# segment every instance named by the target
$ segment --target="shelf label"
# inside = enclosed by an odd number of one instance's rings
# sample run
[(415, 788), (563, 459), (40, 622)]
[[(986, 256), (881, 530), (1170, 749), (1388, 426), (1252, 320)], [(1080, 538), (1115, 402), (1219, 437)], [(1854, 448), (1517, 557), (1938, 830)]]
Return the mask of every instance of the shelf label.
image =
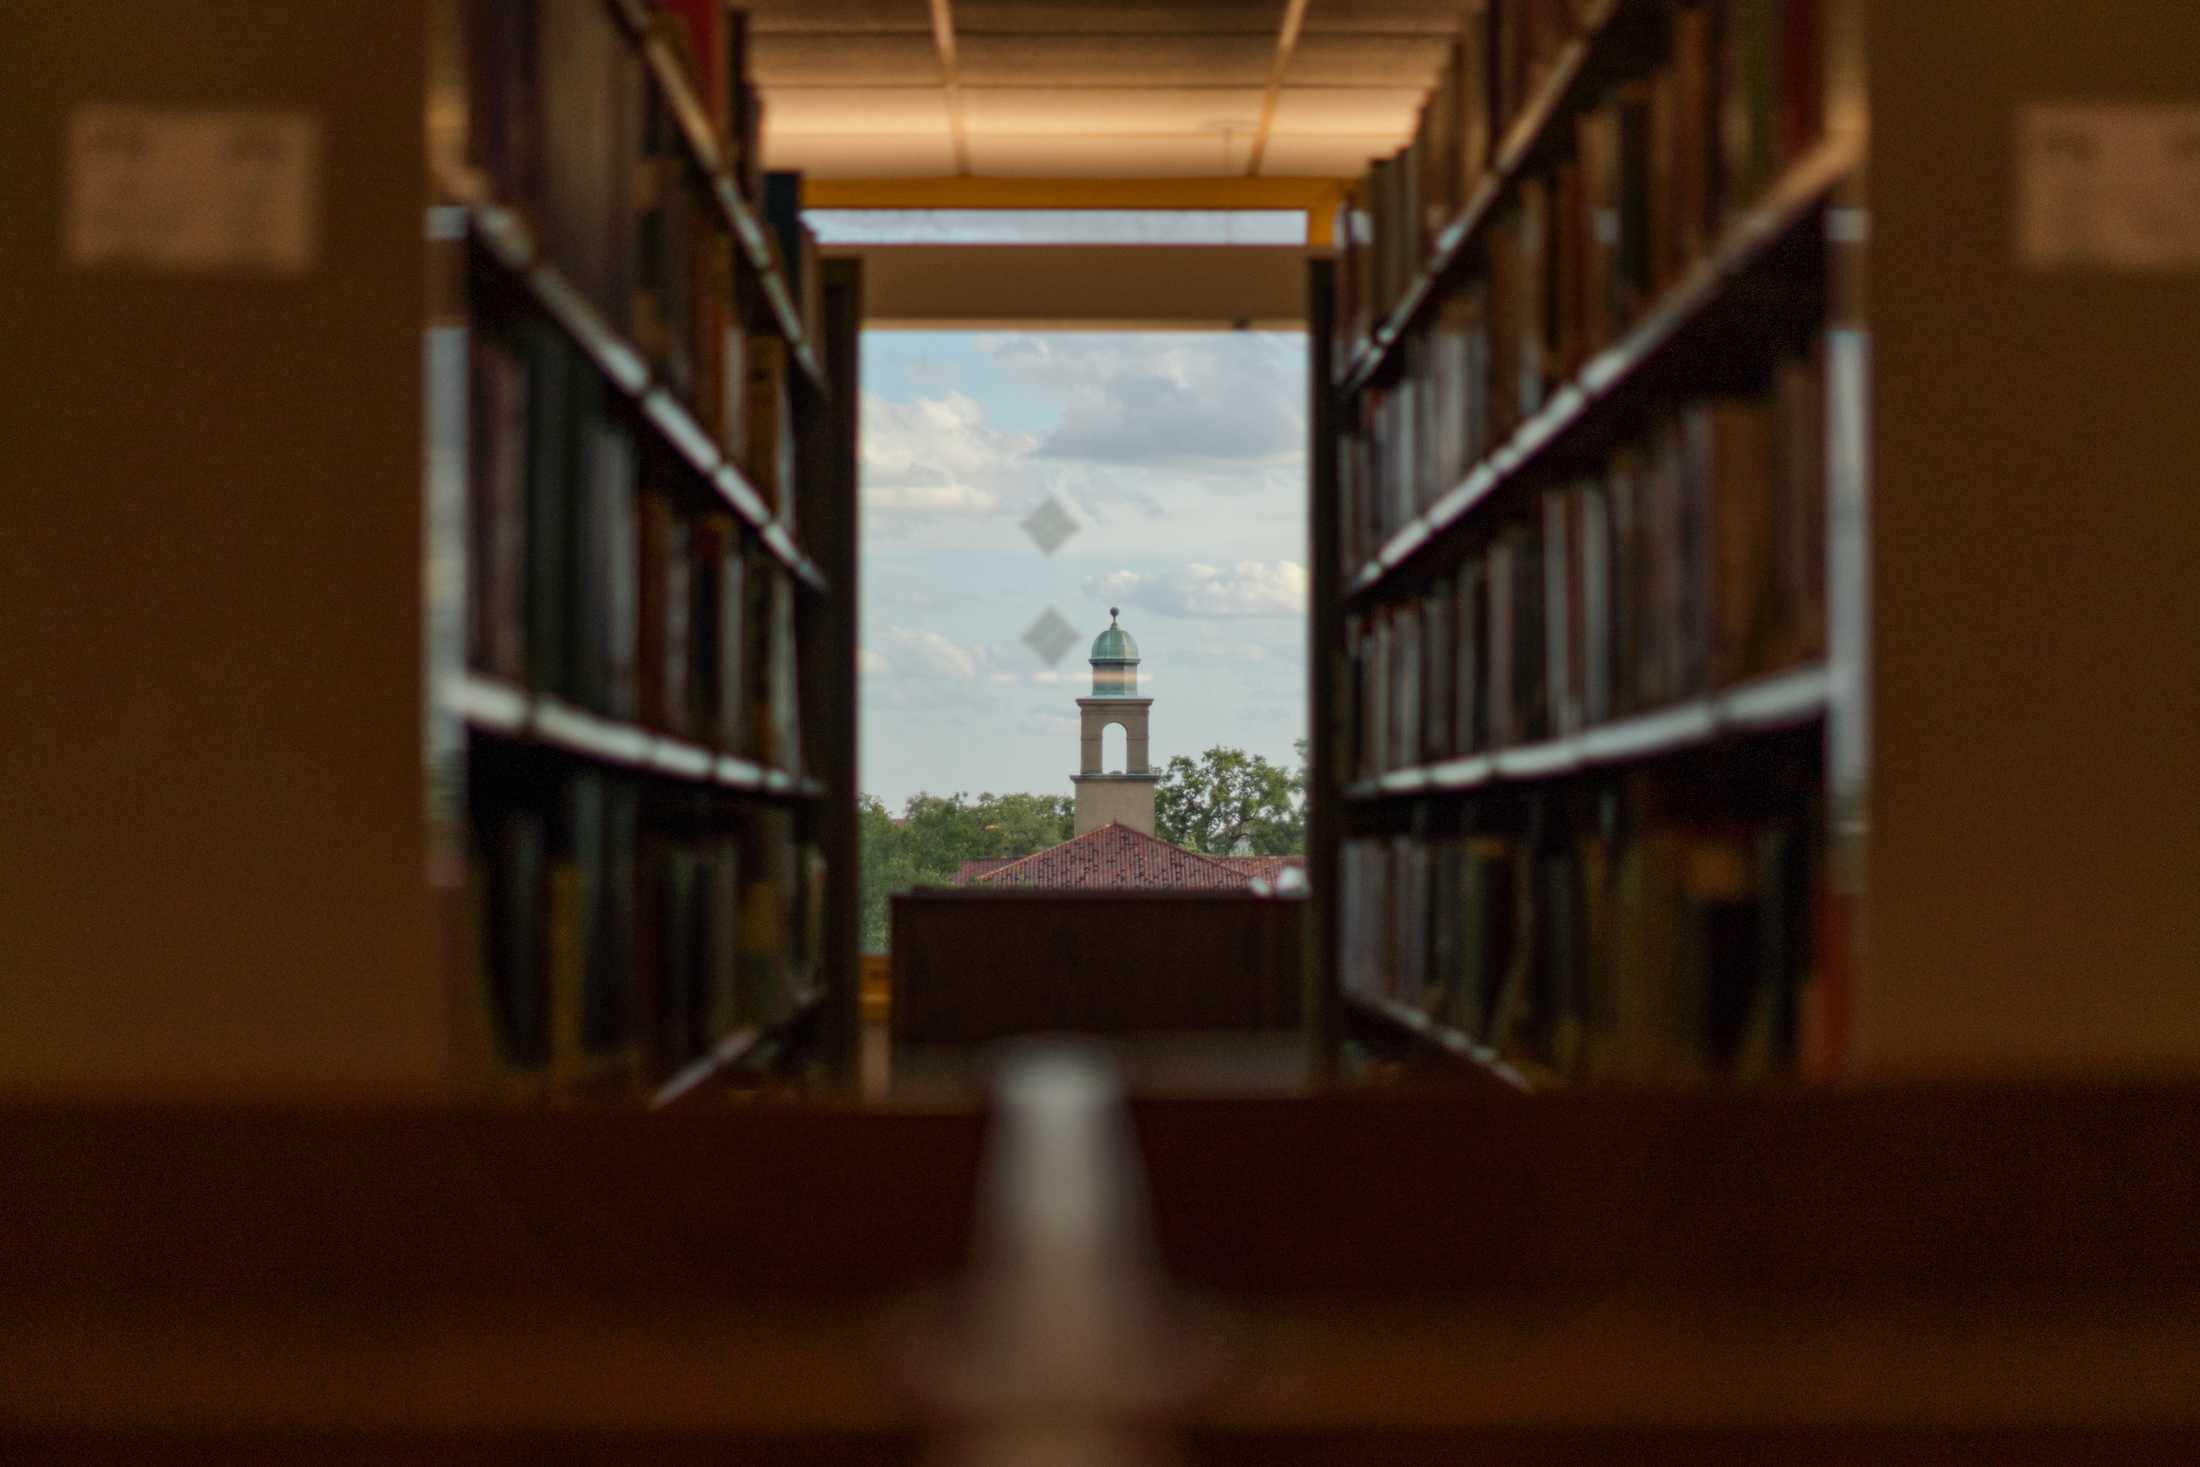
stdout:
[(2200, 105), (2095, 105), (2045, 104), (2022, 108), (2017, 119), (2017, 245), (2020, 264), (2036, 270), (2083, 269), (2144, 273), (2200, 271)]
[(160, 271), (255, 271), (297, 275), (313, 267), (317, 251), (321, 128), (318, 120), (299, 113), (237, 110), (187, 110), (92, 104), (78, 107), (70, 119), (65, 145), (68, 188), (64, 246), (69, 263), (81, 266), (128, 265)]

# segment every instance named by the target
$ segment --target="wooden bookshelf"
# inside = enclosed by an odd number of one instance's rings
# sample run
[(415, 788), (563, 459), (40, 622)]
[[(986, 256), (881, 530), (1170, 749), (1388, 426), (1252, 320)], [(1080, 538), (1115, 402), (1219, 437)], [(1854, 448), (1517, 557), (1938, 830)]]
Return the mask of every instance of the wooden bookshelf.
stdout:
[[(829, 589), (821, 573), (776, 518), (739, 467), (729, 462), (684, 405), (653, 379), (638, 350), (615, 330), (540, 252), (526, 224), (512, 209), (478, 198), (459, 205), (472, 235), (489, 259), (504, 270), (630, 400), (640, 414), (803, 584), (820, 593)], [(444, 184), (446, 194), (457, 194), (469, 186), (456, 180)]]
[[(1541, 1077), (1539, 1047), (1580, 1059), (1575, 1029), (1483, 1011), (1456, 1029), (1421, 975), (1375, 936), (1417, 916), (1395, 874), (1460, 859), (1495, 885), (1479, 899), (1532, 924), (1575, 903), (1599, 914), (1578, 993), (1663, 991), (1640, 975), (1704, 935), (1651, 926), (1613, 942), (1615, 889), (1640, 913), (1662, 889), (1738, 925), (1798, 848), (1788, 938), (1736, 959), (1718, 982), (1750, 983), (1776, 961), (1800, 977), (1763, 1027), (1726, 1032), (1719, 1080), (2189, 1074), (2200, 1045), (2190, 994), (2195, 857), (2189, 737), (2195, 685), (2144, 670), (2189, 664), (2194, 620), (2175, 565), (2195, 547), (2191, 498), (2167, 488), (2200, 447), (2158, 385), (2191, 377), (2196, 299), (2191, 272), (2142, 271), (2121, 256), (2105, 195), (2065, 195), (2072, 254), (2043, 256), (2024, 223), (2047, 181), (2010, 127), (2077, 97), (2065, 120), (2109, 148), (2170, 117), (2168, 56), (2190, 51), (2195, 15), (2175, 6), (2132, 6), (2085, 35), (1970, 0), (1923, 8), (1885, 0), (1754, 6), (1704, 3), (1602, 6), (1553, 53), (1450, 220), (1431, 232), (1400, 292), (1397, 259), (1348, 219), (1331, 332), (1376, 315), (1354, 350), (1313, 354), (1315, 759), (1336, 818), (1313, 823), (1313, 871), (1355, 862), (1377, 893), (1351, 989), (1343, 875), (1316, 888), (1329, 991), (1362, 1030), (1431, 1054), (1489, 1049)], [(1783, 386), (1796, 363), (1823, 383), (1809, 393), (1825, 532), (1811, 566), (1824, 620), (1782, 654), (1615, 695), (1594, 714), (1531, 705), (1512, 727), (1442, 728), (1372, 752), (1368, 708), (1350, 706), (1376, 666), (1384, 718), (1420, 720), (1451, 681), (1492, 671), (1460, 660), (1455, 638), (1492, 634), (1465, 612), (1429, 645), (1432, 606), (1547, 577), (1540, 555), (1557, 534), (1573, 556), (1575, 503), (1608, 506), (1664, 447)], [(1804, 127), (1785, 120), (1789, 60), (1732, 73), (1771, 87), (1768, 105), (1716, 84), (1734, 62), (1714, 49), (1707, 98), (1774, 116), (1774, 147), (1740, 155), (1721, 125), (1709, 222), (1582, 338), (1567, 336), (1568, 242), (1523, 245), (1595, 187), (1598, 111), (1639, 105), (1653, 149), (1689, 18), (1708, 16), (1727, 44), (1790, 13), (1817, 23)], [(1488, 404), (1465, 450), (1418, 446), (1433, 421), (1410, 395), (1446, 364), (1438, 330), (1506, 330), (1509, 289), (1523, 298), (1539, 392)], [(1376, 240), (1412, 240), (1427, 221), (1398, 182), (1432, 175), (1390, 165), (1358, 191)], [(1532, 996), (1569, 940), (1520, 926)], [(2070, 488), (2116, 485), (2091, 513), (2073, 513)], [(1671, 168), (1645, 171), (1652, 228)], [(1546, 599), (1522, 646), (1557, 627)], [(1487, 355), (1466, 367), (1513, 391)], [(1721, 195), (1739, 156), (1749, 187)]]
[(1600, 45), (1609, 43), (1609, 32), (1616, 18), (1634, 0), (1595, 0), (1584, 12), (1581, 30), (1549, 64), (1544, 77), (1505, 134), (1480, 185), (1453, 221), (1442, 230), (1429, 256), (1388, 315), (1376, 326), (1372, 336), (1356, 344), (1335, 386), (1347, 397), (1365, 388), (1392, 363), (1405, 334), (1439, 296), (1446, 281), (1458, 270), (1496, 205), (1527, 160), (1546, 143), (1549, 132), (1575, 96)]
[[(1533, 72), (1510, 117), (1490, 120), (1488, 163), (1364, 341), (1340, 355), (1315, 332), (1315, 499), (1315, 760), (1335, 817), (1315, 822), (1318, 964), (1340, 1018), (1330, 1028), (1381, 1053), (1417, 1054), (1505, 1085), (1548, 1090), (1580, 1074), (1671, 1080), (1682, 1070), (1791, 1074), (1806, 1046), (1803, 991), (1823, 981), (1802, 884), (1825, 879), (1823, 739), (1856, 684), (1823, 647), (1823, 531), (1826, 461), (1836, 450), (1822, 396), (1828, 254), (1809, 235), (1863, 172), (1863, 141), (1815, 90), (1808, 135), (1780, 109), (1789, 53), (1765, 60), (1771, 99), (1680, 83), (1682, 7), (1622, 2), (1592, 6)], [(1340, 273), (1362, 293), (1396, 279), (1392, 233), (1418, 230), (1433, 138), (1425, 121), (1419, 141), (1364, 186), (1368, 223), (1350, 222)], [(1680, 201), (1684, 175), (1650, 155), (1693, 135), (1762, 162), (1759, 175), (1710, 173), (1693, 217)], [(1483, 355), (1464, 358), (1480, 386), (1435, 378), (1433, 335), (1463, 297)], [(1532, 7), (1499, 4), (1470, 18), (1466, 55), (1490, 55)], [(1432, 484), (1444, 434), (1475, 449), (1458, 478)], [(1455, 94), (1428, 112), (1461, 128), (1488, 96)], [(1652, 969), (1626, 951), (1689, 953), (1700, 968)], [(1599, 164), (1587, 150), (1605, 137), (1642, 152)], [(1810, 44), (1826, 56), (1846, 42), (1830, 19)], [(1376, 411), (1402, 402), (1411, 413), (1394, 439)], [(1718, 457), (1730, 431), (1764, 456)], [(1350, 305), (1320, 277), (1315, 311)], [(1444, 85), (1472, 92), (1485, 74), (1468, 65)], [(1535, 355), (1504, 358), (1508, 329)]]
[(1399, 529), (1350, 581), (1348, 594), (1357, 599), (1375, 593), (1395, 571), (1466, 522), (1480, 506), (1532, 471), (1572, 436), (1593, 427), (1608, 405), (1709, 311), (1730, 299), (1735, 282), (1793, 232), (1819, 219), (1829, 196), (1853, 173), (1862, 151), (1857, 139), (1843, 138), (1824, 142), (1787, 172), (1769, 194), (1729, 227), (1713, 251), (1661, 297), (1656, 306), (1621, 339), (1584, 365), (1572, 380), (1556, 388), (1546, 406), (1512, 433), (1511, 438), (1407, 525)]
[(828, 389), (828, 376), (788, 286), (768, 229), (728, 168), (706, 110), (679, 58), (653, 29), (645, 0), (604, 0), (644, 56), (652, 80), (670, 104), (695, 167), (709, 180), (709, 194), (753, 269), (760, 273), (766, 297), (779, 329), (816, 390)]
[[(828, 808), (853, 788), (853, 743), (830, 727), (852, 702), (853, 669), (828, 666), (853, 614), (853, 562), (839, 543), (853, 493), (853, 421), (833, 400), (853, 388), (853, 334), (832, 329), (820, 287), (813, 321), (798, 308), (781, 245), (815, 269), (814, 245), (781, 240), (745, 189), (726, 144), (682, 53), (689, 43), (746, 55), (735, 16), (680, 34), (670, 13), (628, 0), (458, 26), (451, 74), (484, 91), (443, 100), (467, 122), (431, 143), (432, 184), (471, 249), (441, 260), (453, 317), (475, 338), (467, 378), (467, 461), (468, 564), (512, 580), (494, 548), (522, 536), (525, 621), (504, 636), (526, 644), (525, 675), (469, 624), (465, 667), (431, 648), (433, 686), (459, 730), (470, 884), (477, 887), (479, 966), (496, 1027), (496, 1067), (558, 1080), (576, 1046), (636, 1079), (651, 1105), (693, 1104), (721, 1079), (803, 1043), (837, 1064), (848, 1035), (810, 1021), (855, 981), (852, 962), (828, 936), (831, 914), (849, 905), (854, 862)], [(558, 131), (535, 93), (556, 66), (595, 84), (609, 142)], [(620, 412), (598, 429), (585, 388), (537, 401), (561, 368), (527, 335), (530, 317), (556, 326)], [(558, 577), (598, 626), (550, 623), (557, 645), (537, 653), (542, 575)], [(607, 192), (583, 211), (545, 180), (560, 144)], [(508, 457), (524, 461), (524, 518), (502, 530), (512, 491), (488, 479)], [(542, 159), (513, 174), (524, 200), (498, 196), (515, 131)], [(799, 541), (804, 519), (836, 547), (837, 577), (826, 574)], [(538, 945), (549, 944), (547, 999), (525, 996)], [(546, 549), (534, 543), (538, 516), (574, 517)], [(547, 445), (555, 491), (539, 505), (535, 456)], [(469, 585), (495, 617), (511, 592)], [(560, 229), (582, 249), (582, 269), (557, 256)], [(517, 365), (515, 388), (496, 381), (493, 351)], [(786, 350), (783, 376), (765, 352), (769, 336)], [(540, 37), (515, 47), (512, 24)]]
[[(39, 1093), (535, 1099), (559, 1090), (639, 1105), (698, 1059), (838, 1063), (842, 1027), (817, 1020), (854, 982), (816, 920), (853, 880), (853, 858), (826, 830), (854, 787), (853, 740), (827, 731), (853, 703), (853, 574), (832, 527), (854, 518), (853, 334), (825, 343), (794, 189), (744, 191), (757, 164), (724, 146), (739, 120), (688, 73), (682, 52), (713, 23), (623, 0), (504, 7), (398, 0), (347, 20), (254, 0), (218, 8), (152, 1), (57, 28), (39, 11), (0, 19), (39, 85), (10, 94), (6, 154), (45, 243), (7, 251), (11, 338), (48, 365), (48, 415), (6, 434), (24, 472), (72, 486), (67, 515), (23, 517), (15, 543), (51, 550), (9, 586), (11, 615), (32, 629), (81, 596), (132, 614), (52, 636), (19, 733), (66, 801), (10, 796), (50, 884), (9, 884), (9, 968), (40, 986), (0, 1045), (0, 1084)], [(70, 121), (90, 105), (136, 108), (145, 121), (263, 119), (314, 137), (308, 249), (284, 260), (73, 259), (53, 243), (70, 210)], [(536, 971), (562, 1026), (548, 1062), (500, 1039), (486, 932), (518, 892), (538, 902)], [(661, 969), (716, 965), (726, 989), (674, 1043), (646, 1013)], [(492, 573), (476, 490), (499, 434), (519, 445), (495, 511), (520, 528)], [(660, 942), (677, 899), (720, 944), (676, 958)], [(129, 919), (112, 920), (117, 830), (134, 828)], [(530, 16), (558, 54), (492, 63)], [(517, 852), (534, 862), (501, 886), (485, 874)], [(124, 783), (93, 772), (94, 760), (140, 770)], [(495, 368), (519, 389), (500, 401), (484, 385)], [(493, 648), (478, 616), (518, 630)], [(685, 605), (695, 635), (665, 631)]]

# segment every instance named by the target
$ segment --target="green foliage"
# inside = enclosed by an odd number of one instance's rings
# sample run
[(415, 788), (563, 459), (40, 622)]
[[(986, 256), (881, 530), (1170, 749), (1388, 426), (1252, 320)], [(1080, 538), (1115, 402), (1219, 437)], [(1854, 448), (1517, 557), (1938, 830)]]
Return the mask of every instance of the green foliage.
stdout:
[(875, 796), (859, 798), (861, 945), (865, 952), (886, 952), (890, 936), (889, 897), (917, 886), (946, 886), (965, 860), (1013, 858), (1041, 850), (1071, 838), (1075, 805), (1068, 796), (984, 793), (974, 798), (959, 792), (949, 796), (922, 794), (910, 798), (898, 822)]
[(1164, 765), (1156, 791), (1156, 834), (1173, 843), (1202, 854), (1303, 854), (1307, 781), (1307, 742), (1297, 741), (1299, 764), (1295, 773), (1273, 765), (1261, 756), (1226, 746), (1213, 746), (1195, 759), (1179, 754)]

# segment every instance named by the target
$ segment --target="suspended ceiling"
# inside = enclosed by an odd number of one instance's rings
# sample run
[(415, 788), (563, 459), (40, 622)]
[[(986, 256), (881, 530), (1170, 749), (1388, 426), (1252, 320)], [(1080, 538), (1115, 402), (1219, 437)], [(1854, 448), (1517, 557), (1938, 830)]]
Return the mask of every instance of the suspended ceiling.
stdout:
[(803, 170), (814, 179), (1079, 179), (1346, 178), (1405, 141), (1470, 0), (831, 0), (749, 0), (753, 72), (765, 91), (766, 163)]

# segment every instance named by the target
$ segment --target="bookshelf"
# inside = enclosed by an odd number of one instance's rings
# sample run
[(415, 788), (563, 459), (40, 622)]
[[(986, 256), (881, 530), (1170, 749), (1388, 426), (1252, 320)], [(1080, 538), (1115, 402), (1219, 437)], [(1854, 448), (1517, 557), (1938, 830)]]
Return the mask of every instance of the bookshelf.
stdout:
[[(597, 1095), (656, 1106), (693, 1102), (718, 1078), (795, 1049), (836, 1052), (851, 1026), (816, 1023), (854, 971), (828, 935), (853, 855), (832, 833), (831, 801), (851, 786), (850, 688), (828, 668), (852, 599), (853, 549), (838, 532), (853, 490), (853, 416), (834, 412), (834, 394), (853, 392), (848, 309), (852, 277), (831, 288), (800, 213), (800, 179), (762, 171), (744, 17), (715, 4), (578, 3), (538, 10), (460, 0), (443, 8), (438, 73), (451, 87), (431, 110), (430, 178), (452, 247), (441, 259), (445, 330), (465, 333), (465, 379), (429, 368), (431, 395), (464, 396), (466, 424), (440, 446), (468, 463), (463, 487), (466, 645), (430, 642), (440, 713), (458, 729), (442, 741), (452, 843), (464, 843), (469, 911), (489, 1023), (476, 1065), (520, 1095)], [(805, 524), (835, 543), (837, 580), (803, 546)], [(561, 164), (597, 187), (560, 186)]]
[(1417, 1055), (1499, 1088), (1766, 1080), (1807, 1072), (1825, 1043), (1817, 998), (1838, 980), (1817, 934), (1828, 899), (1825, 725), (1847, 690), (1826, 627), (1829, 420), (1825, 337), (1837, 294), (1824, 225), (1863, 167), (1861, 130), (1834, 125), (1827, 76), (1848, 36), (1835, 5), (1718, 0), (1554, 6), (1502, 1), (1470, 12), (1412, 146), (1375, 167), (1346, 203), (1337, 264), (1317, 267), (1315, 574), (1317, 758), (1335, 813), (1312, 833), (1332, 1031), (1375, 1055)]
[[(854, 900), (839, 807), (853, 788), (854, 271), (824, 267), (800, 222), (800, 180), (763, 170), (739, 24), (706, 4), (579, 0), (536, 6), (405, 0), (342, 16), (309, 16), (257, 0), (218, 9), (157, 1), (58, 25), (42, 6), (0, 21), (40, 79), (9, 97), (5, 153), (28, 214), (12, 219), (4, 314), (43, 383), (11, 382), (8, 436), (21, 469), (71, 489), (65, 503), (25, 503), (12, 544), (49, 550), (9, 578), (8, 613), (29, 628), (78, 603), (115, 609), (42, 636), (40, 657), (18, 670), (35, 783), (9, 797), (44, 880), (8, 885), (10, 1007), (31, 1017), (0, 1041), (0, 1088), (52, 1092), (706, 1104), (716, 1077), (765, 1061), (816, 1078), (852, 1038), (853, 959), (830, 933)], [(241, 125), (308, 140), (304, 243), (277, 257), (240, 232), (223, 256), (167, 254), (153, 226), (97, 260), (54, 247), (83, 195), (72, 144), (92, 103), (151, 129)]]
[[(2122, 126), (2165, 125), (2189, 93), (2165, 61), (2194, 43), (2189, 9), (2125, 6), (2079, 41), (2058, 14), (1880, 0), (1646, 0), (1613, 6), (1486, 5), (1467, 21), (1448, 76), (1485, 78), (1480, 99), (1432, 98), (1415, 148), (1361, 181), (1313, 290), (1316, 781), (1333, 810), (1314, 824), (1318, 943), (1333, 1026), (1368, 1050), (1532, 1088), (2003, 1076), (2187, 1076), (2200, 1049), (2192, 991), (2195, 767), (2187, 755), (2195, 684), (2143, 671), (2192, 663), (2190, 579), (2164, 570), (2196, 545), (2192, 498), (2166, 489), (2197, 444), (2158, 386), (2193, 375), (2193, 274), (2130, 266), (2108, 194), (2063, 197), (2088, 258), (2042, 258), (2025, 234), (2034, 176), (2023, 145), (2043, 107), (2108, 151)], [(1676, 90), (1710, 111), (1705, 181), (1670, 160)], [(1715, 474), (1725, 433), (1757, 456), (1758, 470)]]

